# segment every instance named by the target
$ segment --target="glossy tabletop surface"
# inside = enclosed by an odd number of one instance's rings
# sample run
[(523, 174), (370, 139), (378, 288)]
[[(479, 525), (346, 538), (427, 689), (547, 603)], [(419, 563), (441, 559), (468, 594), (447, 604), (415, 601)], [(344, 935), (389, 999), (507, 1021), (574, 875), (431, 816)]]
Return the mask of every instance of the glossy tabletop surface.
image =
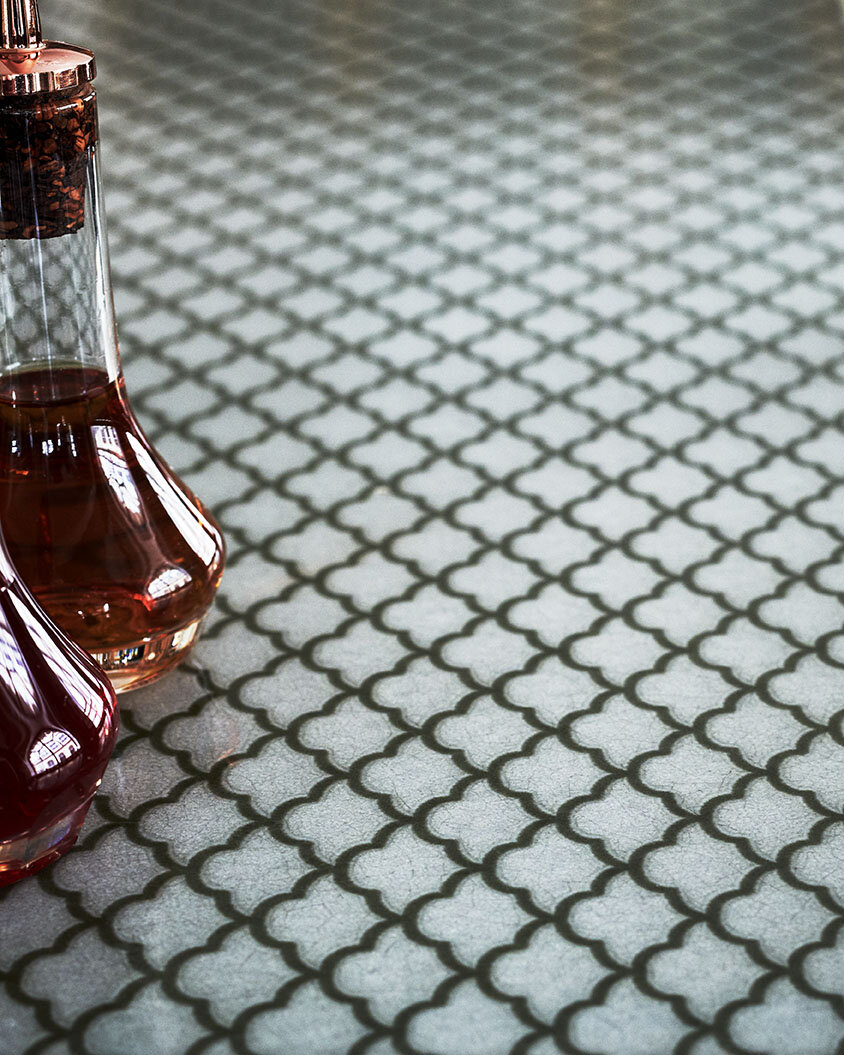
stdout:
[(118, 310), (130, 398), (158, 448), (221, 518), (231, 562), (202, 642), (182, 671), (122, 701), (122, 739), (77, 849), (56, 866), (0, 895), (0, 1047), (4, 1055), (836, 1055), (844, 1045), (844, 71), (844, 29), (834, 0), (347, 0), (45, 1), (45, 30), (97, 50), (105, 177)]

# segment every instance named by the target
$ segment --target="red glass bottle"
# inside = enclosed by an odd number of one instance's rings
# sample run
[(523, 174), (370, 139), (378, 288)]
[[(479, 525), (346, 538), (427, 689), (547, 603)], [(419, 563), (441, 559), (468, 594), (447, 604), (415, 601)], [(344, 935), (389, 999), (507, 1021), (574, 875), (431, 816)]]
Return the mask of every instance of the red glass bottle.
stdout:
[(106, 676), (89, 657), (52, 623), (19, 579), (0, 534), (0, 885), (6, 885), (36, 872), (68, 850), (75, 841), (116, 741), (118, 722), (114, 690)]
[(91, 83), (96, 71), (90, 51), (42, 41), (35, 0), (0, 0), (3, 38), (0, 53), (0, 519), (12, 558), (21, 576), (54, 621), (103, 666), (118, 692), (154, 680), (180, 662), (193, 644), (219, 584), (224, 564), (224, 543), (216, 521), (162, 460), (141, 430), (128, 401), (119, 360), (99, 175), (96, 95)]

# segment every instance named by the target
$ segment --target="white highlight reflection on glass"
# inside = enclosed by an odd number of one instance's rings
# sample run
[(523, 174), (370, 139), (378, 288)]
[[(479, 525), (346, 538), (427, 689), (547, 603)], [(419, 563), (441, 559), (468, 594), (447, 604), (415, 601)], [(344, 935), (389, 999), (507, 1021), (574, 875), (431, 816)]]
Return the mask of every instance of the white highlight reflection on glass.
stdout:
[(156, 600), (161, 599), (174, 593), (191, 583), (191, 576), (178, 566), (172, 565), (162, 569), (147, 585), (146, 590), (149, 596)]
[(210, 532), (204, 529), (195, 509), (191, 505), (185, 496), (168, 481), (146, 449), (135, 437), (129, 434), (127, 438), (143, 470), (170, 518), (177, 527), (184, 538), (206, 566), (210, 566), (216, 553), (216, 544)]
[[(40, 621), (34, 618), (30, 609), (14, 594), (10, 594), (10, 599), (16, 608), (33, 641), (37, 646), (45, 661), (80, 708), (96, 729), (100, 729), (103, 723), (105, 705), (97, 686), (84, 676), (83, 672), (70, 663), (64, 653), (58, 648), (55, 640)], [(26, 669), (22, 658), (18, 652), (19, 662)], [(27, 671), (27, 683), (29, 686), (29, 677)]]
[(0, 677), (6, 684), (11, 694), (19, 701), (35, 710), (38, 702), (32, 688), (29, 671), (16, 640), (7, 626), (3, 624), (0, 628)]
[(57, 768), (75, 756), (80, 751), (80, 744), (71, 734), (63, 730), (48, 730), (35, 743), (29, 752), (28, 763), (33, 772), (37, 775), (41, 775)]
[(91, 430), (99, 462), (106, 480), (120, 503), (136, 522), (140, 522), (142, 518), (141, 498), (127, 464), (125, 455), (120, 444), (119, 434), (114, 426), (106, 425), (92, 425)]

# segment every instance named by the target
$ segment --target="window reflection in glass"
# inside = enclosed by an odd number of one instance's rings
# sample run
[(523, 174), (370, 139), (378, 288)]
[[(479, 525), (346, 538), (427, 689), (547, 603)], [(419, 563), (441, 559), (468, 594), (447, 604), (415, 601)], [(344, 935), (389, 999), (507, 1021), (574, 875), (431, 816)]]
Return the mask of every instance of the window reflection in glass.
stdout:
[(6, 625), (0, 625), (0, 678), (6, 685), (11, 695), (18, 701), (35, 711), (38, 702), (33, 690), (29, 670), (21, 653), (17, 642), (9, 629)]
[[(103, 724), (105, 709), (104, 701), (95, 684), (84, 677), (84, 672), (73, 664), (69, 664), (65, 656), (58, 647), (55, 638), (48, 631), (39, 619), (33, 618), (31, 611), (16, 595), (10, 593), (9, 598), (15, 607), (31, 638), (41, 653), (44, 660), (67, 690), (82, 711), (96, 728), (100, 729)], [(18, 664), (26, 671), (27, 687), (34, 706), (36, 701), (32, 693), (29, 672), (25, 665), (23, 658), (18, 651)], [(110, 722), (105, 722), (105, 729), (110, 728)]]
[(170, 566), (161, 570), (147, 585), (146, 592), (152, 598), (157, 600), (170, 595), (188, 585), (191, 581), (191, 576), (178, 566)]
[(134, 521), (141, 522), (143, 518), (141, 504), (141, 497), (129, 470), (116, 428), (109, 425), (93, 425), (91, 430), (100, 466), (108, 483), (119, 502)]
[(75, 756), (80, 751), (80, 744), (69, 732), (61, 730), (48, 730), (36, 742), (31, 749), (28, 758), (28, 764), (35, 775), (41, 775), (57, 768)]
[(209, 567), (217, 556), (217, 545), (211, 533), (203, 528), (202, 523), (197, 517), (197, 511), (184, 495), (168, 481), (147, 450), (134, 436), (128, 434), (127, 439), (132, 447), (142, 469), (170, 518), (181, 534), (197, 555)]

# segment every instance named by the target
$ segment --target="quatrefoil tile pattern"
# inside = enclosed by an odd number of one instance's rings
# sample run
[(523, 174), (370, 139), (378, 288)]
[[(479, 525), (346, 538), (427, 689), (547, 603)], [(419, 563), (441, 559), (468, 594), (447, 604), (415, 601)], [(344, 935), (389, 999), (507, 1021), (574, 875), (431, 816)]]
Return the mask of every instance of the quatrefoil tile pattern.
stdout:
[(844, 126), (844, 30), (834, 0), (637, 0), (356, 0), (196, 0), (192, 3), (74, 0), (43, 13), (51, 33), (97, 47), (114, 272), (129, 385), (137, 410), (163, 453), (217, 512), (230, 540), (231, 564), (201, 645), (181, 672), (124, 700), (122, 741), (77, 849), (51, 870), (0, 895), (0, 1049), (7, 1055), (833, 1055), (844, 1052)]

